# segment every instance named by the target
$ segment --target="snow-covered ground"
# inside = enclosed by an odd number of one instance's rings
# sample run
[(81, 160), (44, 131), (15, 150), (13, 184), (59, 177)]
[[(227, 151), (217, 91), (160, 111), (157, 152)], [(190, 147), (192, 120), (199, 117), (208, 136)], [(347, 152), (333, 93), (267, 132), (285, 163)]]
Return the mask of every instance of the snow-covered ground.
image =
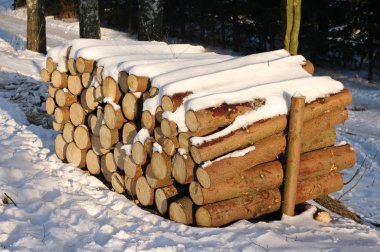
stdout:
[[(313, 251), (325, 250), (332, 251), (375, 251), (380, 249), (380, 233), (375, 224), (380, 224), (380, 201), (377, 196), (380, 189), (380, 149), (380, 88), (366, 85), (366, 81), (355, 77), (350, 72), (333, 69), (317, 69), (318, 75), (329, 75), (345, 84), (355, 96), (349, 112), (350, 118), (346, 125), (338, 128), (338, 142), (345, 140), (353, 145), (357, 152), (358, 164), (346, 172), (345, 180), (348, 181), (359, 168), (359, 173), (350, 184), (346, 185), (341, 192), (335, 193), (335, 197), (340, 198), (366, 221), (366, 225), (360, 225), (335, 215), (332, 223), (327, 225), (315, 222), (312, 217), (314, 207), (298, 216), (268, 223), (264, 222), (254, 223), (241, 221), (224, 228), (196, 228), (177, 224), (142, 210), (122, 196), (112, 192), (97, 179), (70, 165), (63, 163), (55, 156), (53, 148), (55, 132), (30, 123), (32, 121), (47, 127), (49, 118), (44, 114), (43, 98), (47, 93), (47, 85), (38, 81), (39, 77), (39, 66), (43, 59), (42, 55), (25, 50), (26, 25), (25, 10), (12, 11), (0, 9), (0, 197), (4, 198), (6, 192), (18, 205), (0, 203), (0, 250), (47, 251), (104, 250), (120, 251), (125, 250), (152, 250), (175, 251), (193, 250), (240, 251), (292, 251), (296, 250)], [(48, 45), (52, 48), (78, 36), (78, 23), (67, 23), (47, 18)], [(102, 29), (102, 35), (108, 39), (117, 38), (131, 39), (124, 34), (108, 29)], [(350, 191), (358, 179), (357, 185)]]

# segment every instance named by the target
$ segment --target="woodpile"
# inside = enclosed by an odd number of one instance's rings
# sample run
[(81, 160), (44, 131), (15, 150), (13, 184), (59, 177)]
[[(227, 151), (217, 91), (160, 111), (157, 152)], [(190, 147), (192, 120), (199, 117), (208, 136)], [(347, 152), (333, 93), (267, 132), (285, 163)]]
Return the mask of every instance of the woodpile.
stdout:
[[(142, 207), (155, 208), (160, 215), (183, 224), (210, 227), (222, 226), (237, 220), (253, 218), (278, 211), (281, 207), (287, 156), (289, 116), (286, 110), (265, 113), (268, 107), (285, 107), (273, 101), (280, 96), (287, 100), (295, 91), (306, 92), (306, 102), (303, 115), (301, 139), (299, 149), (298, 179), (295, 184), (296, 192), (295, 198), (296, 204), (323, 196), (342, 189), (343, 181), (340, 171), (352, 167), (356, 162), (354, 149), (348, 144), (335, 145), (336, 137), (335, 125), (344, 123), (348, 118), (346, 107), (352, 102), (352, 94), (337, 82), (326, 77), (312, 77), (314, 67), (301, 56), (290, 56), (283, 50), (237, 58), (204, 52), (198, 47), (178, 45), (180, 55), (174, 55), (175, 45), (160, 44), (157, 48), (144, 41), (144, 47), (137, 43), (117, 49), (116, 42), (77, 40), (70, 45), (48, 54), (46, 65), (41, 71), (41, 80), (50, 82), (46, 108), (47, 113), (54, 116), (53, 128), (60, 132), (55, 139), (55, 150), (58, 158), (96, 175), (102, 174), (106, 182), (118, 193), (127, 195)], [(92, 49), (101, 56), (88, 58)], [(317, 88), (325, 82), (330, 89)], [(309, 86), (316, 84), (315, 95)], [(267, 98), (268, 90), (279, 90), (272, 93)], [(302, 81), (304, 89), (298, 90)]]

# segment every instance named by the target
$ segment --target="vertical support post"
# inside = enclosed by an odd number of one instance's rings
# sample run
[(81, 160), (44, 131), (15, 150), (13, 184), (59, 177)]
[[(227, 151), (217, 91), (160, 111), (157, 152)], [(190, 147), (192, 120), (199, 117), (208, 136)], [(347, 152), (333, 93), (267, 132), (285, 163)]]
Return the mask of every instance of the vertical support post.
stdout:
[(297, 191), (297, 182), (298, 178), (299, 168), (301, 149), (301, 136), (303, 124), (303, 120), (305, 101), (305, 96), (296, 95), (291, 98), (291, 105), (289, 118), (288, 137), (287, 145), (286, 162), (286, 166), (284, 186), (283, 200), (282, 209), (282, 213), (290, 216), (294, 215), (295, 204)]

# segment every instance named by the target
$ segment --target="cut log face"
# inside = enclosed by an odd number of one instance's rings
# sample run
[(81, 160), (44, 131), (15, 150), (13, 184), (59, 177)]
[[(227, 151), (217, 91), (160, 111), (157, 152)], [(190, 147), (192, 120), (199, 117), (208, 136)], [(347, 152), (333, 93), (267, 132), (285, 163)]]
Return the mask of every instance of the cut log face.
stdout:
[(92, 145), (91, 144), (91, 138), (87, 126), (83, 125), (79, 125), (75, 130), (74, 133), (74, 140), (78, 148), (82, 150), (84, 149), (85, 150), (89, 149)]
[(131, 122), (128, 122), (123, 125), (122, 136), (122, 140), (123, 144), (132, 144), (135, 137), (137, 133), (137, 127), (135, 124)]
[(95, 154), (99, 156), (103, 155), (109, 152), (109, 149), (106, 149), (102, 147), (100, 141), (100, 137), (99, 137), (92, 135), (91, 138), (92, 148)]
[(68, 143), (72, 142), (74, 139), (74, 131), (75, 127), (74, 126), (71, 122), (68, 122), (64, 124), (63, 131), (63, 136), (64, 140)]
[(232, 222), (237, 220), (253, 218), (266, 214), (274, 212), (280, 209), (281, 201), (281, 196), (279, 191), (277, 188), (258, 193), (219, 202), (206, 205), (197, 209), (195, 216), (197, 225), (205, 227), (218, 227)]
[(100, 157), (91, 149), (89, 149), (86, 155), (86, 166), (91, 175), (96, 175), (100, 174), (101, 171), (100, 166)]
[(92, 72), (94, 68), (95, 62), (94, 60), (87, 60), (83, 58), (79, 57), (76, 61), (76, 70), (80, 73), (90, 73)]
[(55, 94), (55, 98), (56, 102), (59, 107), (68, 107), (72, 105), (73, 103), (77, 102), (77, 98), (76, 95), (72, 94), (70, 91), (62, 89), (58, 89)]
[(118, 82), (120, 89), (122, 93), (127, 93), (129, 91), (128, 82), (128, 73), (124, 71), (120, 71), (122, 72), (119, 72), (118, 78)]
[(170, 121), (167, 119), (163, 119), (161, 122), (161, 129), (164, 135), (165, 136), (169, 138), (174, 137), (176, 137), (178, 133), (177, 126), (174, 122)]
[(165, 153), (169, 156), (173, 156), (176, 152), (176, 151), (179, 147), (179, 143), (177, 138), (164, 138), (163, 143), (163, 149)]
[(58, 107), (54, 110), (54, 114), (55, 120), (56, 122), (61, 124), (64, 123), (68, 122), (70, 119), (70, 109), (67, 107)]
[(83, 86), (81, 82), (81, 76), (77, 75), (70, 75), (68, 78), (68, 88), (71, 93), (75, 95), (80, 95), (83, 89)]
[(122, 110), (125, 117), (129, 120), (134, 120), (141, 117), (142, 101), (141, 99), (136, 97), (133, 93), (126, 93), (123, 99), (122, 100)]
[(53, 98), (49, 96), (46, 100), (45, 107), (46, 107), (46, 111), (48, 115), (53, 115), (55, 111), (56, 106), (55, 102)]
[(181, 193), (183, 192), (179, 191), (178, 187), (174, 185), (170, 185), (170, 186), (159, 188), (155, 191), (155, 204), (157, 209), (161, 215), (167, 214), (166, 213), (168, 208), (168, 204), (170, 201)]
[(116, 164), (113, 157), (113, 154), (110, 152), (101, 157), (101, 170), (106, 180), (106, 181), (111, 182), (112, 175), (115, 171), (116, 173), (117, 168)]
[(181, 184), (186, 184), (191, 183), (194, 179), (194, 174), (195, 164), (192, 159), (189, 155), (181, 155), (177, 153), (173, 158), (172, 162), (173, 166), (172, 175), (177, 182)]
[(188, 197), (184, 197), (172, 203), (171, 202), (169, 209), (169, 216), (171, 220), (184, 224), (189, 225), (193, 224), (193, 211), (194, 205), (190, 198)]
[[(90, 87), (84, 90), (81, 95), (81, 102), (84, 107), (86, 107), (88, 111), (94, 111), (99, 104), (99, 103), (96, 99), (95, 92), (95, 88), (91, 86)], [(85, 103), (85, 106), (84, 105)]]
[(136, 196), (136, 187), (137, 179), (131, 178), (127, 178), (129, 177), (125, 176), (125, 187), (128, 194), (132, 197)]
[(103, 81), (102, 72), (103, 74), (103, 66), (98, 66), (96, 69), (96, 78), (99, 83), (102, 83)]
[(154, 203), (154, 189), (151, 188), (148, 183), (145, 177), (141, 176), (143, 177), (138, 178), (136, 184), (136, 194), (139, 201), (142, 205), (146, 206), (153, 205)]
[(76, 64), (74, 58), (69, 58), (67, 62), (67, 66), (69, 71), (71, 75), (78, 75), (78, 73), (76, 69)]
[(69, 163), (71, 163), (76, 166), (76, 167), (81, 168), (85, 167), (86, 163), (86, 150), (82, 150), (78, 148), (76, 144), (74, 142), (70, 142), (67, 148), (67, 150), (66, 157)]
[(160, 142), (161, 140), (162, 138), (163, 140), (164, 136), (160, 127), (156, 127), (154, 130), (154, 138), (156, 142)]
[(155, 114), (155, 118), (158, 123), (161, 123), (163, 119), (163, 114), (165, 111), (161, 108), (163, 107), (159, 106), (156, 109)]
[(131, 156), (126, 155), (123, 161), (123, 165), (124, 171), (126, 176), (130, 178), (137, 178), (143, 176), (143, 167), (140, 165), (135, 164)]
[(148, 165), (146, 169), (146, 178), (147, 182), (151, 188), (156, 189), (154, 188), (159, 188), (168, 186), (173, 184), (174, 180), (170, 177), (162, 179), (158, 179), (153, 173), (151, 165)]
[(116, 103), (118, 103), (121, 97), (121, 93), (117, 83), (116, 82), (112, 77), (108, 77), (103, 81), (103, 85), (101, 86), (103, 95), (105, 97), (109, 97)]
[(158, 96), (159, 90), (157, 87), (151, 87), (151, 89), (149, 91), (150, 98), (152, 98), (156, 96), (157, 94)]
[(73, 125), (78, 126), (85, 123), (86, 115), (87, 114), (79, 102), (75, 103), (70, 106), (69, 117)]
[(92, 74), (90, 73), (83, 73), (81, 76), (81, 81), (84, 88), (89, 88), (91, 83)]
[(68, 84), (68, 77), (66, 73), (62, 73), (57, 70), (56, 70), (52, 73), (51, 77), (51, 81), (53, 86), (57, 88), (67, 88)]
[(255, 149), (247, 153), (243, 156), (222, 159), (214, 162), (210, 165), (204, 168), (198, 168), (196, 172), (197, 179), (203, 187), (208, 188), (211, 186), (224, 181), (229, 178), (234, 176), (234, 174), (238, 173), (251, 167), (255, 165), (273, 160), (280, 154), (284, 152), (286, 144), (286, 140), (283, 134), (279, 134), (264, 139), (260, 141), (255, 144)]
[(125, 180), (124, 176), (123, 176), (117, 172), (112, 173), (111, 182), (113, 188), (117, 193), (122, 194), (125, 192)]
[(154, 152), (151, 158), (151, 162), (152, 170), (155, 176), (159, 179), (167, 179), (171, 177), (171, 172), (172, 168), (171, 159), (168, 155), (164, 153)]
[(142, 114), (141, 123), (142, 121), (142, 126), (147, 129), (151, 132), (154, 130), (155, 126), (155, 116), (153, 115), (148, 111), (143, 111)]
[(134, 163), (138, 164), (139, 165), (143, 165), (146, 163), (147, 159), (147, 150), (145, 144), (143, 144), (140, 142), (135, 142), (132, 147), (132, 156)]
[(140, 76), (136, 76), (132, 74), (133, 75), (129, 75), (127, 79), (129, 89), (133, 92), (144, 92), (148, 89), (149, 83), (149, 78), (147, 77)]
[(97, 122), (97, 118), (95, 114), (92, 113), (88, 115), (87, 120), (87, 124), (89, 128), (90, 128), (92, 133), (94, 134), (94, 129)]
[(182, 105), (184, 98), (193, 93), (190, 92), (185, 92), (183, 93), (179, 93), (172, 96), (168, 96), (164, 95), (162, 98), (161, 102), (163, 110), (165, 111), (172, 112), (176, 111), (176, 109)]
[(104, 109), (104, 120), (109, 129), (120, 129), (123, 125), (126, 120), (125, 119), (120, 109), (115, 109), (112, 104), (107, 104)]
[(56, 70), (58, 64), (56, 62), (55, 63), (51, 57), (48, 57), (46, 61), (46, 72), (47, 70), (50, 74), (51, 73)]
[(58, 89), (59, 88), (54, 87), (50, 82), (49, 86), (48, 91), (50, 97), (54, 98), (55, 96), (55, 94)]
[(62, 134), (60, 134), (56, 136), (54, 148), (55, 146), (55, 152), (57, 156), (60, 160), (65, 160), (66, 156), (67, 149), (68, 145), (69, 144), (64, 141)]
[(62, 131), (64, 126), (64, 124), (60, 123), (58, 123), (54, 120), (53, 119), (52, 126), (55, 131)]
[(118, 130), (113, 130), (109, 129), (106, 125), (102, 125), (100, 129), (100, 142), (102, 147), (106, 149), (110, 149), (117, 143), (119, 139), (119, 135)]
[(41, 79), (41, 81), (45, 82), (49, 82), (51, 79), (51, 71), (50, 73), (47, 69), (43, 68), (42, 68), (40, 73)]

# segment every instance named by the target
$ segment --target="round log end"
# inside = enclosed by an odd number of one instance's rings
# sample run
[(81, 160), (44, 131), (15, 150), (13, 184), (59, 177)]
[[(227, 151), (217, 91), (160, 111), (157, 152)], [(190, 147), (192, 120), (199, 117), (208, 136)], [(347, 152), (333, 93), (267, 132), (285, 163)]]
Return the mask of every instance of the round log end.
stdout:
[(204, 202), (201, 186), (198, 182), (192, 181), (189, 187), (189, 191), (191, 199), (193, 200), (195, 204), (199, 205), (203, 205), (203, 200)]
[(148, 183), (145, 177), (139, 177), (136, 183), (136, 194), (138, 199), (142, 205), (146, 206), (153, 205), (154, 203), (154, 189), (151, 188)]
[(70, 106), (70, 119), (73, 125), (78, 126), (81, 124), (84, 124), (86, 115), (86, 113), (82, 107), (80, 103), (75, 103)]
[(122, 101), (122, 110), (125, 117), (129, 120), (133, 120), (135, 119), (138, 112), (138, 104), (136, 96), (132, 93), (126, 93)]
[(68, 145), (69, 144), (64, 141), (62, 134), (58, 134), (55, 140), (55, 146), (54, 144), (56, 154), (57, 156), (60, 160), (64, 160), (66, 158), (66, 154)]
[(207, 227), (211, 227), (211, 216), (206, 208), (202, 207), (201, 207), (199, 208), (198, 208), (195, 214), (196, 222), (196, 223), (198, 226)]
[(124, 124), (122, 132), (122, 140), (123, 144), (132, 144), (133, 142), (133, 140), (137, 133), (137, 127), (134, 123), (130, 122)]
[(86, 155), (86, 164), (87, 168), (90, 173), (90, 174), (95, 175), (100, 174), (101, 171), (100, 166), (100, 159), (92, 149), (89, 149)]
[(170, 219), (179, 223), (185, 224), (188, 225), (193, 224), (193, 204), (190, 198), (186, 197), (184, 197), (180, 199), (171, 203), (169, 207), (169, 215)]
[(99, 83), (102, 83), (103, 79), (102, 74), (103, 70), (103, 66), (98, 66), (96, 69), (96, 78)]
[(62, 123), (58, 123), (54, 120), (53, 119), (52, 126), (55, 131), (62, 131), (64, 126), (64, 124)]
[(195, 132), (193, 131), (198, 131), (199, 125), (195, 112), (191, 110), (190, 110), (186, 112), (185, 117), (185, 123), (189, 130)]
[(202, 158), (201, 154), (199, 150), (196, 146), (191, 146), (190, 150), (191, 154), (192, 157), (194, 161), (198, 164), (202, 163), (204, 160)]
[(51, 78), (51, 71), (50, 73), (47, 69), (43, 68), (42, 68), (40, 73), (41, 79), (41, 81), (45, 82), (49, 82)]
[(123, 165), (124, 171), (126, 176), (130, 178), (136, 178), (137, 166), (132, 159), (132, 157), (127, 155), (126, 155), (123, 161), (124, 161)]
[(127, 193), (131, 196), (136, 196), (136, 185), (137, 179), (133, 178), (128, 178), (126, 175), (125, 177), (125, 186)]
[(172, 122), (167, 119), (163, 119), (161, 122), (161, 128), (163, 135), (170, 138), (171, 137), (175, 137), (178, 133), (177, 129), (177, 125), (173, 122)]
[(58, 107), (54, 110), (54, 114), (55, 120), (57, 123), (65, 123), (69, 121), (70, 119), (70, 111), (68, 107), (61, 107), (63, 108)]
[(83, 89), (83, 86), (81, 82), (81, 77), (78, 75), (70, 75), (68, 78), (68, 88), (71, 93), (75, 95), (80, 95)]
[(104, 109), (104, 120), (109, 129), (115, 129), (116, 125), (116, 116), (115, 111), (112, 105), (111, 104), (107, 104)]
[(207, 172), (202, 168), (198, 168), (196, 171), (196, 176), (199, 183), (205, 188), (210, 188), (211, 184), (210, 178)]
[(144, 127), (150, 131), (152, 131), (154, 129), (155, 125), (155, 117), (148, 111), (143, 111), (142, 113), (142, 117), (141, 121), (143, 126)]
[(112, 141), (113, 135), (112, 130), (109, 129), (106, 125), (102, 125), (100, 128), (99, 132), (100, 142), (101, 146), (106, 149), (111, 149), (112, 145), (113, 147), (113, 143)]
[(112, 174), (111, 181), (112, 186), (116, 193), (123, 194), (125, 191), (125, 182), (124, 177), (119, 174), (119, 173), (116, 172)]
[(178, 183), (183, 184), (186, 182), (186, 176), (187, 178), (186, 170), (186, 166), (185, 162), (183, 158), (180, 154), (176, 154), (173, 159), (173, 169), (172, 174), (174, 178)]
[(47, 114), (49, 115), (53, 115), (54, 113), (54, 109), (55, 111), (56, 105), (54, 99), (52, 97), (48, 97), (46, 100), (45, 105)]
[(86, 151), (84, 150), (79, 149), (75, 143), (73, 142), (71, 142), (68, 147), (67, 150), (67, 160), (74, 165), (79, 168), (83, 168), (85, 166), (86, 158)]
[(72, 142), (74, 139), (74, 128), (75, 128), (73, 124), (69, 122), (67, 123), (65, 123), (63, 129), (63, 136), (64, 140), (68, 143)]
[(164, 111), (173, 112), (174, 108), (173, 102), (172, 101), (170, 97), (165, 95), (166, 96), (163, 96), (161, 101), (161, 105)]
[(136, 92), (137, 88), (138, 90), (138, 86), (139, 86), (137, 77), (134, 75), (129, 75), (127, 78), (127, 83), (129, 88), (132, 92)]
[(170, 172), (167, 170), (171, 168), (166, 164), (168, 163), (164, 156), (165, 154), (157, 152), (155, 152), (152, 154), (151, 161), (152, 171), (154, 175), (157, 179), (165, 179)]
[(64, 91), (62, 90), (64, 89), (58, 89), (55, 94), (55, 98), (56, 102), (59, 107), (64, 107), (66, 104), (66, 96)]
[(79, 73), (83, 73), (85, 69), (85, 64), (86, 64), (84, 59), (80, 57), (76, 60), (75, 65), (76, 63), (76, 69)]
[(163, 190), (164, 189), (160, 188), (155, 191), (155, 202), (157, 209), (158, 210), (160, 214), (164, 215), (167, 211), (168, 206), (167, 205), (167, 199), (166, 195)]
[(78, 148), (82, 150), (82, 149), (86, 149), (86, 150), (91, 147), (91, 140), (89, 132), (87, 127), (83, 125), (79, 125), (74, 131), (74, 140)]
[(134, 163), (140, 165), (145, 164), (146, 160), (146, 156), (147, 154), (143, 144), (141, 142), (137, 142), (133, 144), (132, 151), (132, 156)]
[[(119, 86), (122, 92), (125, 93), (129, 91), (128, 82), (128, 73), (124, 71), (120, 71), (122, 72), (119, 72), (118, 79)], [(134, 90), (133, 92), (135, 92)]]

